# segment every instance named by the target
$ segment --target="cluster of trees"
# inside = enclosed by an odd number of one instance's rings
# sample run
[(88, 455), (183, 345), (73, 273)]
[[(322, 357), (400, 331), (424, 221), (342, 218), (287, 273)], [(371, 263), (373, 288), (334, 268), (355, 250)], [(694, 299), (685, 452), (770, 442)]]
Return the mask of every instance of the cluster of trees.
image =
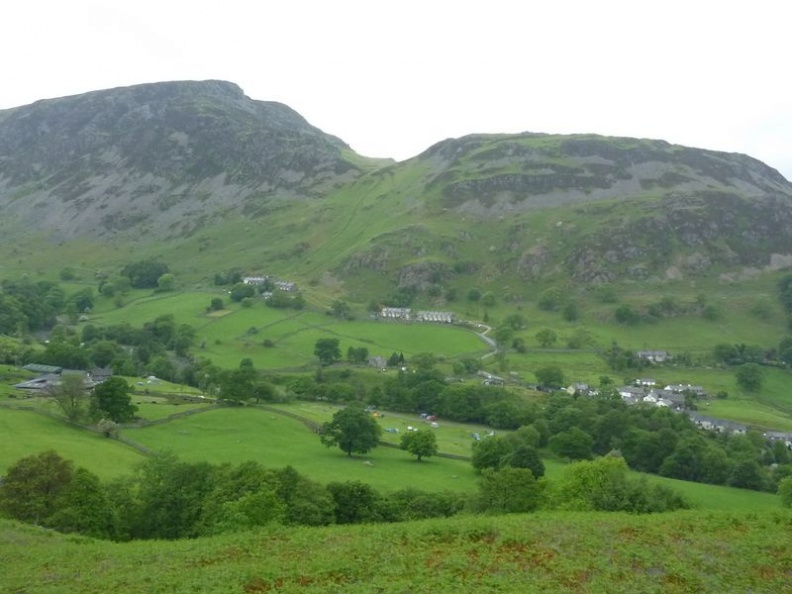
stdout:
[[(93, 310), (97, 292), (90, 286), (69, 294), (57, 283), (49, 281), (5, 280), (0, 283), (0, 334), (27, 338), (33, 332), (52, 331), (43, 354), (26, 345), (4, 349), (0, 352), (3, 362), (21, 364), (31, 362), (35, 356), (36, 362), (78, 369), (86, 369), (92, 365), (105, 366), (123, 351), (118, 345), (141, 347), (131, 359), (132, 367), (137, 367), (135, 359), (144, 365), (148, 363), (152, 351), (174, 350), (183, 357), (192, 342), (194, 333), (188, 326), (179, 328), (175, 335), (165, 336), (159, 327), (169, 316), (162, 316), (142, 329), (134, 329), (127, 325), (97, 331), (96, 326), (88, 325), (82, 335), (68, 325), (58, 325), (61, 318), (72, 324), (76, 323), (80, 315)], [(167, 272), (167, 265), (152, 260), (127, 265), (117, 278), (109, 279), (100, 274), (99, 295), (118, 298), (132, 287), (155, 287), (159, 290), (167, 290), (173, 287), (173, 275)], [(107, 334), (99, 338), (104, 344), (96, 344), (97, 334)], [(127, 374), (129, 367), (117, 372)], [(110, 342), (115, 342), (117, 346), (111, 347)]]
[(784, 276), (779, 280), (777, 290), (778, 288), (778, 295), (781, 305), (788, 314), (792, 314), (792, 275), (789, 274)]
[(758, 345), (722, 343), (715, 345), (712, 352), (712, 358), (719, 365), (734, 368), (737, 383), (744, 390), (748, 392), (755, 392), (761, 389), (764, 374), (763, 367), (792, 366), (792, 337), (784, 337), (775, 348), (764, 348)]
[(150, 375), (196, 387), (210, 395), (234, 404), (249, 401), (273, 401), (278, 395), (271, 382), (255, 369), (250, 359), (243, 359), (238, 369), (223, 369), (213, 364), (209, 359), (192, 356), (190, 349), (195, 341), (195, 329), (189, 325), (176, 323), (172, 314), (165, 314), (137, 329), (126, 323), (105, 327), (89, 324), (83, 326), (81, 332), (65, 326), (55, 326), (44, 350), (8, 351), (0, 350), (0, 357), (22, 364), (33, 361), (73, 369), (89, 369), (93, 366), (112, 368), (114, 374), (132, 377)]
[(622, 348), (615, 340), (609, 348), (602, 352), (603, 357), (611, 369), (615, 371), (639, 371), (647, 366), (649, 362), (637, 356), (635, 352), (629, 349)]
[(588, 398), (578, 398), (558, 393), (549, 398), (546, 408), (539, 410), (530, 426), (539, 434), (538, 446), (545, 446), (558, 455), (572, 460), (586, 459), (615, 450), (619, 450), (631, 468), (638, 470), (684, 480), (726, 485), (757, 490), (775, 491), (780, 480), (792, 474), (792, 454), (783, 442), (769, 440), (758, 433), (738, 434), (707, 432), (698, 429), (688, 417), (663, 408), (626, 405), (617, 395)]
[(432, 367), (418, 367), (410, 372), (401, 372), (387, 378), (382, 386), (373, 388), (368, 395), (368, 402), (380, 408), (411, 413), (431, 413), (449, 420), (462, 422), (485, 423), (497, 428), (514, 429), (532, 418), (533, 407), (526, 405), (514, 393), (500, 387), (488, 386), (477, 383), (448, 383), (443, 374)]
[[(64, 374), (58, 384), (51, 389), (51, 396), (69, 421), (88, 421), (97, 422), (103, 420), (115, 423), (123, 423), (133, 419), (138, 409), (131, 401), (131, 388), (122, 377), (114, 376), (95, 386), (90, 390), (86, 389), (85, 377), (81, 374)], [(112, 426), (106, 426), (106, 431), (112, 431)]]
[[(265, 301), (265, 305), (272, 308), (302, 310), (305, 306), (305, 300), (301, 293), (291, 293), (277, 289), (273, 289)], [(240, 303), (244, 307), (251, 307), (253, 304), (253, 298), (258, 294), (268, 291), (266, 284), (260, 285), (245, 284), (240, 282), (232, 286), (229, 292), (229, 297), (232, 302)], [(224, 309), (225, 305), (222, 297), (214, 297), (210, 301), (207, 311), (216, 311)]]
[(342, 300), (334, 300), (326, 314), (341, 320), (349, 320), (353, 319), (352, 311), (348, 303)]
[[(342, 352), (339, 339), (335, 338), (320, 338), (315, 342), (314, 354), (319, 360), (322, 365), (327, 366), (342, 360)], [(346, 353), (346, 359), (349, 363), (358, 364), (366, 364), (369, 359), (369, 351), (367, 347), (359, 347), (349, 346)], [(387, 361), (388, 366), (394, 367), (404, 365), (405, 359), (403, 354), (394, 352)]]
[(474, 442), (472, 454), (472, 464), (474, 469), (480, 473), (486, 470), (500, 470), (507, 467), (528, 469), (536, 479), (543, 477), (545, 473), (545, 468), (537, 449), (540, 442), (540, 435), (534, 427), (524, 426), (518, 430), (503, 437), (494, 435), (487, 436)]
[(655, 513), (689, 508), (690, 504), (680, 494), (664, 486), (649, 483), (645, 479), (634, 479), (629, 476), (629, 470), (623, 459), (617, 456), (605, 456), (592, 461), (577, 462), (568, 466), (558, 481), (537, 480), (530, 469), (508, 465), (500, 469), (486, 468), (482, 471), (478, 497), (473, 502), (474, 508), (479, 512), (500, 514), (504, 513), (529, 512), (539, 509), (581, 511), (617, 511), (635, 513)]
[(55, 451), (48, 451), (21, 459), (9, 468), (0, 489), (0, 512), (3, 516), (65, 532), (119, 541), (142, 539), (176, 539), (235, 532), (276, 525), (323, 525), (405, 521), (470, 513), (496, 514), (549, 509), (628, 511), (646, 513), (687, 507), (683, 499), (667, 490), (628, 478), (626, 465), (620, 458), (605, 458), (571, 465), (557, 484), (535, 477), (529, 469), (514, 467), (482, 470), (478, 493), (468, 495), (448, 492), (433, 493), (407, 487), (385, 494), (360, 481), (316, 483), (290, 467), (271, 469), (254, 462), (232, 464), (186, 463), (170, 453), (154, 454), (137, 467), (132, 475), (104, 482), (91, 472), (59, 456)]
[(580, 315), (579, 309), (576, 303), (569, 298), (569, 292), (557, 287), (551, 287), (546, 289), (540, 294), (537, 302), (537, 306), (544, 311), (560, 311), (564, 320), (571, 322), (578, 320)]
[(239, 268), (233, 268), (228, 270), (220, 272), (214, 274), (213, 279), (214, 284), (218, 286), (235, 285), (242, 282), (243, 278), (243, 271)]
[(94, 303), (93, 288), (82, 289), (69, 295), (55, 282), (47, 281), (32, 282), (27, 280), (16, 281), (4, 280), (0, 284), (0, 334), (19, 336), (25, 336), (29, 333), (52, 328), (57, 323), (57, 317), (62, 314), (76, 321), (78, 315), (92, 308)]
[(636, 308), (628, 304), (623, 304), (617, 307), (614, 312), (614, 318), (619, 324), (635, 325), (641, 323), (655, 323), (663, 319), (680, 315), (699, 315), (710, 322), (720, 319), (722, 315), (717, 305), (710, 303), (706, 295), (700, 293), (693, 303), (682, 303), (672, 296), (664, 296), (658, 301), (641, 308)]
[[(770, 366), (792, 367), (792, 337), (788, 336), (782, 339), (777, 346), (750, 345), (743, 343), (719, 343), (713, 347), (711, 357), (716, 364), (734, 368), (738, 385), (747, 392), (755, 392), (761, 389), (763, 381), (763, 367)], [(710, 304), (706, 296), (700, 293), (693, 304), (681, 304), (672, 297), (664, 297), (659, 301), (650, 305), (643, 311), (637, 311), (627, 305), (622, 305), (616, 310), (615, 317), (618, 322), (631, 324), (643, 321), (656, 321), (661, 318), (682, 314), (697, 313), (708, 319), (716, 319), (720, 317), (720, 313), (716, 306)], [(631, 351), (621, 348), (616, 343), (602, 353), (612, 369), (619, 371), (642, 369), (647, 363), (641, 360)], [(787, 314), (792, 314), (792, 275), (786, 275), (779, 280), (777, 288), (779, 301)], [(772, 313), (772, 305), (766, 301), (760, 301), (750, 311), (761, 319), (768, 319)], [(674, 360), (680, 364), (681, 360), (678, 355)]]
[(266, 306), (279, 309), (288, 309), (301, 310), (305, 308), (305, 300), (301, 293), (291, 293), (281, 290), (274, 290), (269, 298), (265, 302)]
[(154, 259), (149, 259), (127, 264), (121, 271), (119, 275), (129, 279), (132, 287), (137, 288), (151, 288), (155, 289), (160, 288), (162, 284), (170, 284), (171, 279), (167, 277), (163, 279), (163, 275), (170, 275), (169, 265)]
[(172, 360), (171, 352), (180, 357), (186, 357), (195, 339), (195, 329), (188, 324), (176, 324), (173, 314), (165, 314), (150, 322), (145, 323), (142, 328), (136, 328), (127, 323), (107, 327), (85, 324), (80, 332), (68, 326), (56, 326), (52, 331), (44, 350), (35, 354), (37, 362), (74, 369), (87, 369), (92, 366), (105, 367), (110, 366), (117, 375), (136, 376), (147, 372), (171, 380), (175, 378), (177, 369)]
[(218, 368), (209, 363), (203, 367), (201, 374), (205, 377), (211, 377), (215, 383), (206, 386), (206, 390), (225, 403), (237, 405), (250, 401), (258, 403), (262, 401), (269, 402), (274, 401), (277, 397), (277, 391), (274, 385), (259, 373), (257, 372), (251, 359), (246, 358), (240, 361), (238, 369), (227, 370)]

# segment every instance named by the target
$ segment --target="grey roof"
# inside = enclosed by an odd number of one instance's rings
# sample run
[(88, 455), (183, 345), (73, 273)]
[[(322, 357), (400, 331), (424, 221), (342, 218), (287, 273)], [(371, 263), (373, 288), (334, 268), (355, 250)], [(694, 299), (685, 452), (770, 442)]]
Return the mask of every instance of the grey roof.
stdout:
[(25, 370), (43, 374), (57, 374), (61, 373), (62, 367), (40, 364), (31, 363), (26, 365), (21, 368)]

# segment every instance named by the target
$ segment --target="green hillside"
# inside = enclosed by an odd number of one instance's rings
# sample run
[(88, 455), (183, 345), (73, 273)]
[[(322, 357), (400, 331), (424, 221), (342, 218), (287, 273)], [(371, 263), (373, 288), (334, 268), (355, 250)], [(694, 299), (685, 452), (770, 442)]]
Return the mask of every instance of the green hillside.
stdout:
[[(237, 266), (249, 273), (275, 274), (315, 288), (317, 303), (342, 294), (361, 304), (407, 288), (430, 302), (452, 290), (465, 291), (474, 286), (509, 295), (516, 303), (529, 296), (535, 283), (592, 284), (607, 282), (650, 282), (753, 278), (755, 271), (787, 267), (792, 247), (792, 186), (778, 172), (747, 156), (672, 145), (662, 141), (580, 135), (475, 135), (443, 141), (402, 163), (361, 158), (340, 140), (319, 131), (285, 105), (250, 99), (233, 83), (206, 81), (141, 85), (40, 102), (3, 112), (0, 124), (0, 203), (4, 208), (3, 275), (51, 271), (70, 266), (88, 281), (97, 271), (121, 268), (133, 252), (137, 258), (157, 257), (169, 262), (184, 287), (206, 282), (214, 273)], [(31, 134), (31, 120), (51, 130), (46, 143)], [(60, 148), (77, 144), (77, 153)]]
[(263, 530), (235, 535), (175, 542), (105, 543), (81, 537), (65, 536), (5, 521), (0, 522), (0, 555), (4, 560), (4, 588), (11, 592), (49, 593), (64, 592), (245, 592), (421, 592), (588, 592), (705, 593), (738, 592), (778, 593), (787, 590), (792, 569), (789, 535), (792, 515), (780, 512), (680, 512), (645, 517), (617, 514), (542, 514), (426, 521), (397, 525)]

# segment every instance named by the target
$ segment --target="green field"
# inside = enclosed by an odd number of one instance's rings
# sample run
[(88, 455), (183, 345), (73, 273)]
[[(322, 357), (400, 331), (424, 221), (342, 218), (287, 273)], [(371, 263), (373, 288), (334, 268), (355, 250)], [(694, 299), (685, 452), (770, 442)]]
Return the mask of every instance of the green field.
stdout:
[[(443, 453), (470, 457), (474, 432), (485, 436), (491, 429), (482, 425), (464, 424), (443, 420), (437, 428), (433, 429), (437, 437), (439, 449)], [(388, 411), (378, 418), (379, 424), (385, 429), (389, 428), (398, 429), (399, 433), (391, 433), (383, 431), (381, 441), (398, 445), (402, 434), (411, 426), (421, 429), (428, 428), (429, 423), (416, 414), (396, 413)], [(318, 423), (330, 422), (334, 413), (342, 407), (325, 403), (303, 402), (296, 402), (291, 404), (274, 405), (273, 408), (295, 414)]]
[(4, 473), (8, 467), (21, 458), (51, 449), (57, 451), (62, 457), (73, 460), (76, 465), (84, 467), (103, 478), (111, 478), (129, 473), (133, 466), (143, 460), (143, 456), (135, 450), (117, 441), (111, 440), (91, 432), (75, 428), (61, 421), (29, 411), (0, 408), (0, 475)]
[(328, 448), (321, 444), (319, 438), (300, 422), (276, 413), (252, 408), (231, 408), (216, 410), (172, 421), (167, 424), (124, 430), (123, 435), (153, 450), (171, 450), (185, 460), (193, 462), (201, 461), (238, 463), (249, 460), (256, 461), (268, 467), (292, 466), (301, 473), (323, 483), (335, 481), (358, 480), (366, 482), (379, 489), (393, 490), (407, 486), (434, 491), (447, 490), (471, 492), (475, 489), (476, 476), (469, 462), (434, 457), (418, 464), (407, 452), (387, 447), (378, 447), (367, 455), (347, 456), (337, 448)]
[[(213, 298), (222, 292), (157, 294), (138, 297), (122, 308), (102, 310), (91, 317), (90, 324), (113, 325), (125, 322), (140, 326), (165, 313), (172, 314), (178, 324), (189, 324), (195, 328), (197, 340), (203, 347), (194, 347), (195, 354), (209, 358), (220, 367), (236, 367), (242, 358), (251, 358), (257, 368), (271, 370), (317, 364), (313, 351), (316, 341), (321, 338), (339, 338), (342, 354), (350, 347), (366, 347), (370, 354), (388, 357), (394, 352), (401, 352), (408, 356), (429, 351), (439, 358), (452, 358), (464, 356), (480, 356), (489, 350), (486, 344), (473, 333), (463, 328), (433, 324), (403, 324), (367, 321), (340, 321), (316, 311), (281, 310), (268, 307), (259, 299), (249, 309), (227, 302), (227, 309), (207, 314), (205, 308)], [(262, 346), (265, 340), (271, 341), (272, 347)]]
[[(359, 480), (385, 491), (397, 490), (406, 486), (433, 491), (445, 490), (471, 493), (475, 491), (477, 477), (468, 461), (433, 457), (418, 463), (406, 452), (382, 445), (366, 455), (345, 456), (339, 449), (323, 447), (316, 435), (300, 422), (276, 412), (246, 407), (242, 408), (220, 408), (146, 427), (123, 429), (122, 435), (152, 450), (170, 450), (189, 462), (232, 463), (254, 460), (268, 467), (293, 466), (300, 472), (320, 482)], [(0, 473), (21, 457), (51, 449), (105, 478), (128, 474), (142, 458), (141, 454), (126, 445), (30, 411), (0, 408)], [(648, 475), (649, 480), (659, 482), (682, 492), (699, 509), (778, 509), (779, 501), (777, 495), (726, 487), (687, 482)], [(484, 427), (442, 422), (436, 430), (441, 452), (469, 456), (472, 431), (486, 431)], [(276, 407), (318, 423), (329, 420), (338, 407), (315, 403), (296, 403)], [(201, 405), (170, 405), (159, 401), (144, 408), (151, 420), (160, 419)], [(387, 413), (379, 422), (385, 427), (422, 426), (423, 421), (416, 416)], [(557, 479), (564, 471), (565, 463), (547, 457), (544, 461), (548, 479)], [(383, 433), (384, 442), (398, 443), (399, 435)]]
[(3, 560), (4, 591), (37, 594), (112, 592), (118, 594), (146, 592), (186, 593), (191, 592), (230, 593), (245, 592), (319, 593), (497, 593), (512, 592), (633, 594), (734, 593), (778, 594), (788, 592), (792, 570), (792, 512), (678, 512), (647, 516), (610, 513), (546, 513), (493, 517), (463, 517), (398, 524), (319, 528), (278, 528), (217, 537), (171, 542), (112, 543), (56, 534), (37, 528), (0, 520), (0, 556)]

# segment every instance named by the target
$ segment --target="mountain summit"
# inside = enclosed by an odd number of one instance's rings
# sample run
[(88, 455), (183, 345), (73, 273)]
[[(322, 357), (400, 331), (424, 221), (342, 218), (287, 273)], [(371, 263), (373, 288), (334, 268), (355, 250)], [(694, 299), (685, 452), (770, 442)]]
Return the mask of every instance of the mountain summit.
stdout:
[(236, 84), (219, 81), (155, 83), (93, 92), (57, 99), (43, 100), (28, 106), (0, 111), (0, 195), (5, 215), (28, 227), (54, 232), (61, 240), (80, 236), (107, 237), (139, 225), (155, 228), (188, 218), (202, 217), (231, 208), (250, 207), (249, 201), (271, 198), (321, 197), (333, 183), (355, 179), (360, 170), (348, 157), (353, 154), (342, 141), (315, 128), (285, 104), (250, 100)]

